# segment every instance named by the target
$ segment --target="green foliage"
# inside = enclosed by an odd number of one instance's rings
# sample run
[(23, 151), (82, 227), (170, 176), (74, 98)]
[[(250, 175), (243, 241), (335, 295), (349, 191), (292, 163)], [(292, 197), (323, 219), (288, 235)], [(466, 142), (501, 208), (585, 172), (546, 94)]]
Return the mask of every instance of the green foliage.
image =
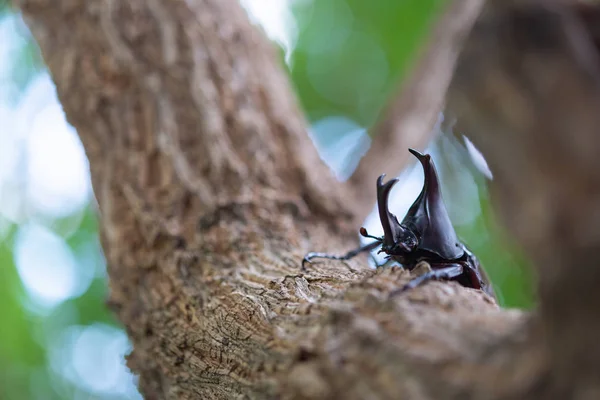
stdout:
[[(107, 283), (103, 273), (98, 276), (84, 294), (66, 301), (47, 315), (34, 311), (17, 273), (12, 254), (15, 231), (14, 227), (10, 233), (0, 244), (0, 304), (2, 304), (2, 324), (0, 324), (0, 398), (5, 399), (33, 398), (32, 381), (34, 374), (36, 388), (42, 393), (49, 393), (44, 399), (55, 398), (70, 398), (51, 394), (53, 390), (49, 385), (61, 377), (52, 376), (53, 372), (47, 369), (49, 360), (46, 346), (54, 341), (64, 329), (74, 324), (85, 326), (100, 322), (117, 326), (116, 320), (104, 304), (107, 293)], [(76, 255), (83, 247), (95, 249), (94, 259), (92, 265), (80, 265), (80, 268), (89, 268), (100, 269), (104, 268), (97, 237), (98, 229), (95, 210), (89, 207), (79, 227), (66, 241)]]
[(36, 322), (36, 318), (30, 316), (26, 309), (26, 297), (18, 275), (15, 269), (11, 246), (14, 231), (0, 244), (0, 304), (2, 304), (2, 321), (0, 325), (0, 398), (15, 398), (12, 394), (23, 393), (21, 389), (29, 386), (27, 371), (43, 365), (44, 361), (44, 349), (35, 341), (33, 327)]
[(3, 317), (3, 322), (0, 326), (0, 358), (9, 362), (22, 361), (26, 363), (32, 362), (36, 358), (32, 350), (36, 347), (29, 333), (28, 322), (25, 317), (26, 313), (21, 302), (24, 295), (20, 281), (15, 269), (11, 249), (7, 245), (12, 240), (12, 235), (8, 235), (8, 240), (0, 245), (0, 265), (4, 266), (0, 270), (0, 301), (4, 308)]
[(293, 9), (299, 32), (297, 43), (291, 58), (291, 75), (304, 108), (310, 120), (314, 121), (329, 115), (343, 115), (366, 127), (374, 123), (382, 107), (393, 92), (404, 73), (411, 65), (433, 19), (444, 2), (440, 0), (407, 0), (401, 1), (379, 0), (367, 2), (360, 0), (320, 0), (298, 2)]
[(2, 15), (7, 13), (11, 11), (10, 10), (11, 5), (8, 0), (0, 0), (0, 17), (2, 17)]

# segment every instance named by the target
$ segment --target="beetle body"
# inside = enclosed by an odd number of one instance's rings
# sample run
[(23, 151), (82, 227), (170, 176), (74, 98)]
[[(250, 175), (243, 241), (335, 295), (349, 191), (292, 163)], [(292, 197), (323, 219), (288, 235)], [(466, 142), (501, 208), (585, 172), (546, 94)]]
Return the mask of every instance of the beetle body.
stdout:
[(475, 255), (459, 240), (450, 219), (442, 197), (437, 171), (430, 155), (424, 155), (413, 149), (408, 149), (420, 162), (424, 171), (424, 185), (421, 192), (401, 222), (389, 211), (388, 202), (391, 189), (399, 181), (395, 178), (383, 184), (384, 174), (377, 179), (377, 200), (379, 215), (384, 234), (381, 238), (369, 235), (362, 227), (359, 233), (376, 241), (341, 256), (335, 256), (323, 253), (310, 253), (303, 259), (303, 264), (317, 257), (341, 260), (347, 260), (364, 251), (369, 251), (381, 246), (380, 252), (386, 253), (388, 258), (401, 264), (411, 272), (421, 262), (426, 262), (431, 267), (430, 271), (412, 280), (405, 286), (391, 293), (396, 294), (415, 287), (431, 279), (448, 280), (456, 281), (463, 286), (482, 290), (495, 298), (491, 284)]
[[(381, 241), (382, 247), (380, 251), (386, 253), (393, 260), (403, 265), (406, 269), (411, 270), (420, 262), (427, 262), (431, 267), (432, 271), (414, 280), (414, 283), (409, 283), (409, 287), (413, 287), (428, 279), (437, 279), (454, 280), (466, 287), (483, 290), (491, 296), (495, 297), (492, 287), (477, 258), (458, 238), (450, 219), (442, 197), (438, 175), (431, 156), (422, 154), (412, 149), (408, 149), (421, 163), (424, 173), (424, 184), (421, 192), (401, 222), (389, 210), (388, 202), (391, 189), (399, 180), (393, 179), (384, 184), (382, 174), (377, 181), (377, 200), (379, 214), (385, 236), (376, 239)], [(366, 230), (361, 230), (367, 237)]]
[(419, 250), (409, 255), (391, 255), (390, 258), (399, 263), (410, 272), (421, 262), (425, 262), (430, 266), (432, 271), (425, 274), (423, 279), (417, 278), (409, 283), (403, 290), (416, 286), (428, 279), (436, 279), (453, 280), (466, 287), (482, 290), (489, 295), (495, 298), (495, 294), (488, 277), (475, 255), (462, 243), (460, 247), (463, 253), (460, 257), (450, 260), (441, 258), (439, 255), (423, 250)]

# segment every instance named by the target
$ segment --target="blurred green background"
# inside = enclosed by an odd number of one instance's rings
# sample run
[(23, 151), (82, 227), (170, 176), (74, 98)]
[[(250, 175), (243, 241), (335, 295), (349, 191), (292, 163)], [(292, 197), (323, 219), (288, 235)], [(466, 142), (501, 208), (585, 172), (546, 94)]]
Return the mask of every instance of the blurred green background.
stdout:
[[(0, 307), (0, 399), (139, 399), (135, 378), (124, 364), (124, 356), (131, 350), (126, 335), (104, 304), (108, 289), (105, 265), (98, 239), (98, 226), (87, 161), (75, 131), (65, 120), (52, 83), (35, 44), (20, 17), (4, 1), (0, 0)], [(311, 135), (321, 155), (340, 179), (347, 178), (370, 142), (369, 130), (413, 61), (443, 0), (241, 0), (252, 20), (261, 25), (281, 51), (283, 65), (287, 68), (311, 127)], [(531, 308), (534, 304), (530, 271), (524, 258), (495, 223), (487, 196), (485, 166), (476, 150), (459, 133), (439, 124), (440, 135), (426, 150), (432, 154), (442, 177), (444, 194), (452, 219), (460, 235), (480, 259), (491, 277), (503, 307)], [(415, 164), (405, 171), (393, 195), (393, 211), (401, 217), (422, 187), (422, 172)], [(364, 224), (373, 233), (381, 232), (374, 214)]]

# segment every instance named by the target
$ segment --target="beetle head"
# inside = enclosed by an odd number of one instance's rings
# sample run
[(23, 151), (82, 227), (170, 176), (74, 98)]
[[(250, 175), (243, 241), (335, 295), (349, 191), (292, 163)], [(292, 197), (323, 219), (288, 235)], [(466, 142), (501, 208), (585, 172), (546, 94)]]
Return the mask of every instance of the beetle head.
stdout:
[(380, 219), (384, 233), (382, 240), (382, 251), (390, 255), (396, 255), (400, 256), (413, 251), (418, 247), (418, 238), (412, 231), (405, 226), (399, 223), (395, 215), (390, 212), (388, 206), (389, 194), (392, 188), (398, 181), (398, 179), (393, 179), (384, 184), (383, 183), (384, 174), (377, 179), (377, 200)]

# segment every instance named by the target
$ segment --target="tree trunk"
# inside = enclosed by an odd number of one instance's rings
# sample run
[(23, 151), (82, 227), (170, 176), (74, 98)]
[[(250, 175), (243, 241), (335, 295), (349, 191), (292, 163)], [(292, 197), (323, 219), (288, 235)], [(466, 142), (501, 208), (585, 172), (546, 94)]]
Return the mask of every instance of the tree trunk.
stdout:
[[(541, 275), (541, 310), (533, 317), (516, 310), (502, 310), (482, 292), (436, 281), (389, 301), (387, 293), (410, 278), (398, 268), (372, 271), (362, 259), (347, 263), (322, 263), (304, 274), (299, 270), (301, 257), (309, 250), (343, 251), (353, 247), (366, 202), (351, 195), (363, 190), (373, 191), (377, 167), (361, 166), (362, 177), (346, 185), (336, 182), (315, 152), (288, 83), (262, 33), (250, 24), (236, 0), (131, 0), (127, 1), (17, 0), (19, 6), (38, 41), (70, 123), (77, 129), (89, 157), (110, 277), (110, 303), (125, 326), (135, 347), (128, 364), (140, 377), (140, 389), (147, 399), (178, 398), (297, 398), (382, 399), (595, 398), (600, 359), (595, 341), (600, 327), (592, 302), (600, 279), (596, 267), (600, 236), (596, 143), (598, 89), (594, 46), (581, 47), (571, 36), (588, 34), (568, 8), (535, 2), (499, 0), (489, 4), (468, 41), (450, 93), (450, 106), (489, 160), (495, 176), (493, 189), (507, 225), (535, 258)], [(551, 91), (546, 90), (550, 77), (560, 83)]]

